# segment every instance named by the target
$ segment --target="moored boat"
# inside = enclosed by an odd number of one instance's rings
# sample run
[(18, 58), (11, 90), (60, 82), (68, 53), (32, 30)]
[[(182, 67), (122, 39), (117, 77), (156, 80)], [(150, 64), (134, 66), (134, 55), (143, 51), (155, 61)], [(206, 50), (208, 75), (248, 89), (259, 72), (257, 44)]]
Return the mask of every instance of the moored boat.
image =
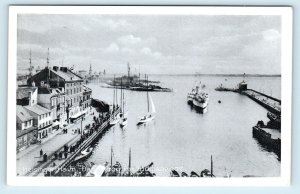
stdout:
[(88, 177), (101, 177), (105, 175), (105, 171), (106, 167), (102, 165), (100, 165), (94, 164), (91, 168), (87, 173), (85, 176)]
[(200, 177), (196, 172), (192, 171), (191, 170), (190, 177)]
[(173, 177), (180, 177), (179, 173), (175, 170), (173, 170), (175, 169), (171, 170), (170, 176)]
[(92, 154), (93, 148), (94, 147), (89, 147), (87, 148), (81, 152), (78, 156), (75, 157), (74, 162), (77, 162), (83, 160), (87, 158)]

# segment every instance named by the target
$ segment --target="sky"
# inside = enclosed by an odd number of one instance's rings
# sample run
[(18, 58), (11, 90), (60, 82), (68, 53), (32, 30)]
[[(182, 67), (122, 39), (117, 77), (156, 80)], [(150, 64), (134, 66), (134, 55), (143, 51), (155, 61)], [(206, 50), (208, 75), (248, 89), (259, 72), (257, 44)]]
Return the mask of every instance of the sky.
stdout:
[(99, 72), (105, 69), (107, 73), (127, 73), (127, 63), (130, 63), (132, 72), (136, 73), (165, 74), (192, 74), (196, 73), (215, 74), (238, 74), (242, 73), (251, 74), (281, 74), (281, 23), (280, 16), (254, 16), (180, 15), (73, 15), (19, 14), (17, 26), (17, 57), (18, 73), (28, 73), (30, 51), (33, 66), (42, 68), (46, 66), (47, 51), (49, 47), (50, 66), (74, 66), (75, 70), (88, 70), (91, 63), (93, 71)]

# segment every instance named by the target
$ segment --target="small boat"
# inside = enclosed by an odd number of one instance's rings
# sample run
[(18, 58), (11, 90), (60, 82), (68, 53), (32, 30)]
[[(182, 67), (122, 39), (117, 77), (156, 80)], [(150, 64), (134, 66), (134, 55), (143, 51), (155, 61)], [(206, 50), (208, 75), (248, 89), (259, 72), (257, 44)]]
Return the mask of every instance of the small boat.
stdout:
[(106, 167), (102, 165), (98, 165), (94, 164), (88, 172), (87, 171), (86, 177), (101, 177), (105, 175), (105, 171)]
[(171, 170), (170, 176), (173, 177), (180, 177), (179, 173), (175, 170), (173, 170), (175, 169)]
[(181, 177), (188, 177), (188, 174), (184, 172), (182, 172), (181, 175)]
[(144, 167), (140, 168), (137, 172), (133, 174), (133, 176), (142, 177), (151, 177), (155, 176), (155, 173), (151, 173), (149, 170), (149, 169), (153, 164), (153, 162), (150, 163), (150, 164)]
[(120, 122), (120, 126), (123, 127), (127, 126), (128, 122), (127, 118), (125, 117), (123, 118), (121, 118)]
[(133, 176), (132, 172), (131, 171), (131, 147), (129, 150), (129, 158), (128, 169), (126, 170), (125, 171), (122, 175), (122, 176), (129, 177)]
[(207, 169), (205, 169), (201, 171), (200, 176), (201, 177), (214, 177), (214, 175)]
[(123, 82), (121, 78), (121, 100), (120, 98), (121, 102), (121, 111), (119, 115), (120, 121), (120, 125), (122, 128), (127, 126), (128, 121), (127, 118), (128, 113), (125, 110), (125, 97), (124, 93)]
[[(118, 109), (117, 98), (117, 90), (116, 86), (114, 86), (113, 95), (113, 106), (112, 115), (112, 119), (110, 120), (110, 124), (111, 126), (115, 125), (120, 121), (119, 118), (120, 118), (119, 114), (115, 115), (116, 106)], [(115, 75), (114, 77), (114, 84), (115, 82)]]
[(190, 174), (190, 177), (200, 177), (196, 172), (192, 171)]
[(118, 116), (116, 116), (113, 118), (112, 119), (110, 122), (110, 124), (111, 126), (115, 125), (120, 122), (120, 118), (119, 120)]
[[(156, 112), (154, 104), (152, 99), (147, 90), (147, 105), (148, 113), (144, 116), (139, 118), (139, 122), (138, 120), (137, 125), (145, 124), (146, 123), (151, 121), (155, 118), (155, 114)], [(150, 99), (151, 106), (152, 112), (150, 112), (150, 108), (149, 101)], [(148, 81), (147, 84), (148, 86)]]
[(74, 162), (77, 162), (83, 160), (87, 158), (91, 155), (94, 148), (93, 147), (89, 147), (87, 148), (81, 152), (78, 156), (75, 157)]
[(201, 177), (215, 177), (215, 175), (213, 173), (213, 163), (212, 154), (211, 157), (211, 170), (205, 169), (201, 171), (200, 176)]

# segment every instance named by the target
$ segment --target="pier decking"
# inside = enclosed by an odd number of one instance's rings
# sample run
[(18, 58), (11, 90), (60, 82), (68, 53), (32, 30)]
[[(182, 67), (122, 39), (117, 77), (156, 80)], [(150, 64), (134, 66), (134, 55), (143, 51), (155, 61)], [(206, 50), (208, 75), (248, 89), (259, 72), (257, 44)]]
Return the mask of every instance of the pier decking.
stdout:
[[(43, 176), (45, 170), (49, 172), (50, 172), (50, 176), (56, 176), (73, 162), (76, 156), (89, 146), (90, 146), (92, 142), (98, 138), (104, 131), (110, 128), (110, 122), (112, 118), (119, 114), (120, 110), (119, 108), (114, 111), (114, 113), (110, 115), (109, 119), (108, 119), (102, 123), (100, 123), (96, 124), (93, 128), (94, 132), (84, 140), (74, 152), (70, 153), (68, 153), (67, 158), (58, 160), (59, 159), (53, 159), (54, 154), (53, 154), (49, 156), (49, 160), (46, 162), (42, 163), (38, 166), (39, 170), (34, 172), (34, 171), (29, 174), (32, 176)], [(73, 145), (80, 140), (80, 137), (78, 137), (69, 142), (66, 143), (67, 146)], [(61, 148), (56, 151), (59, 152), (64, 149), (63, 148), (62, 146)], [(56, 166), (51, 166), (54, 162)]]

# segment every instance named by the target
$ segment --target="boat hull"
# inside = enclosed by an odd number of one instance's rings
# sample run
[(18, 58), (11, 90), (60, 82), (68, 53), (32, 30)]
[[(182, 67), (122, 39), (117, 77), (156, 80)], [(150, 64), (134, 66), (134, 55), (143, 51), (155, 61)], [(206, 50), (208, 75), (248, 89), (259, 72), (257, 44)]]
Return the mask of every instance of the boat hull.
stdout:
[(195, 99), (193, 99), (193, 104), (195, 108), (205, 109), (207, 107), (208, 103), (208, 101), (207, 100), (203, 102), (200, 102)]
[(152, 117), (148, 117), (145, 119), (140, 119), (137, 124), (138, 125), (144, 124), (149, 122), (153, 120), (154, 118), (154, 116), (150, 116)]

